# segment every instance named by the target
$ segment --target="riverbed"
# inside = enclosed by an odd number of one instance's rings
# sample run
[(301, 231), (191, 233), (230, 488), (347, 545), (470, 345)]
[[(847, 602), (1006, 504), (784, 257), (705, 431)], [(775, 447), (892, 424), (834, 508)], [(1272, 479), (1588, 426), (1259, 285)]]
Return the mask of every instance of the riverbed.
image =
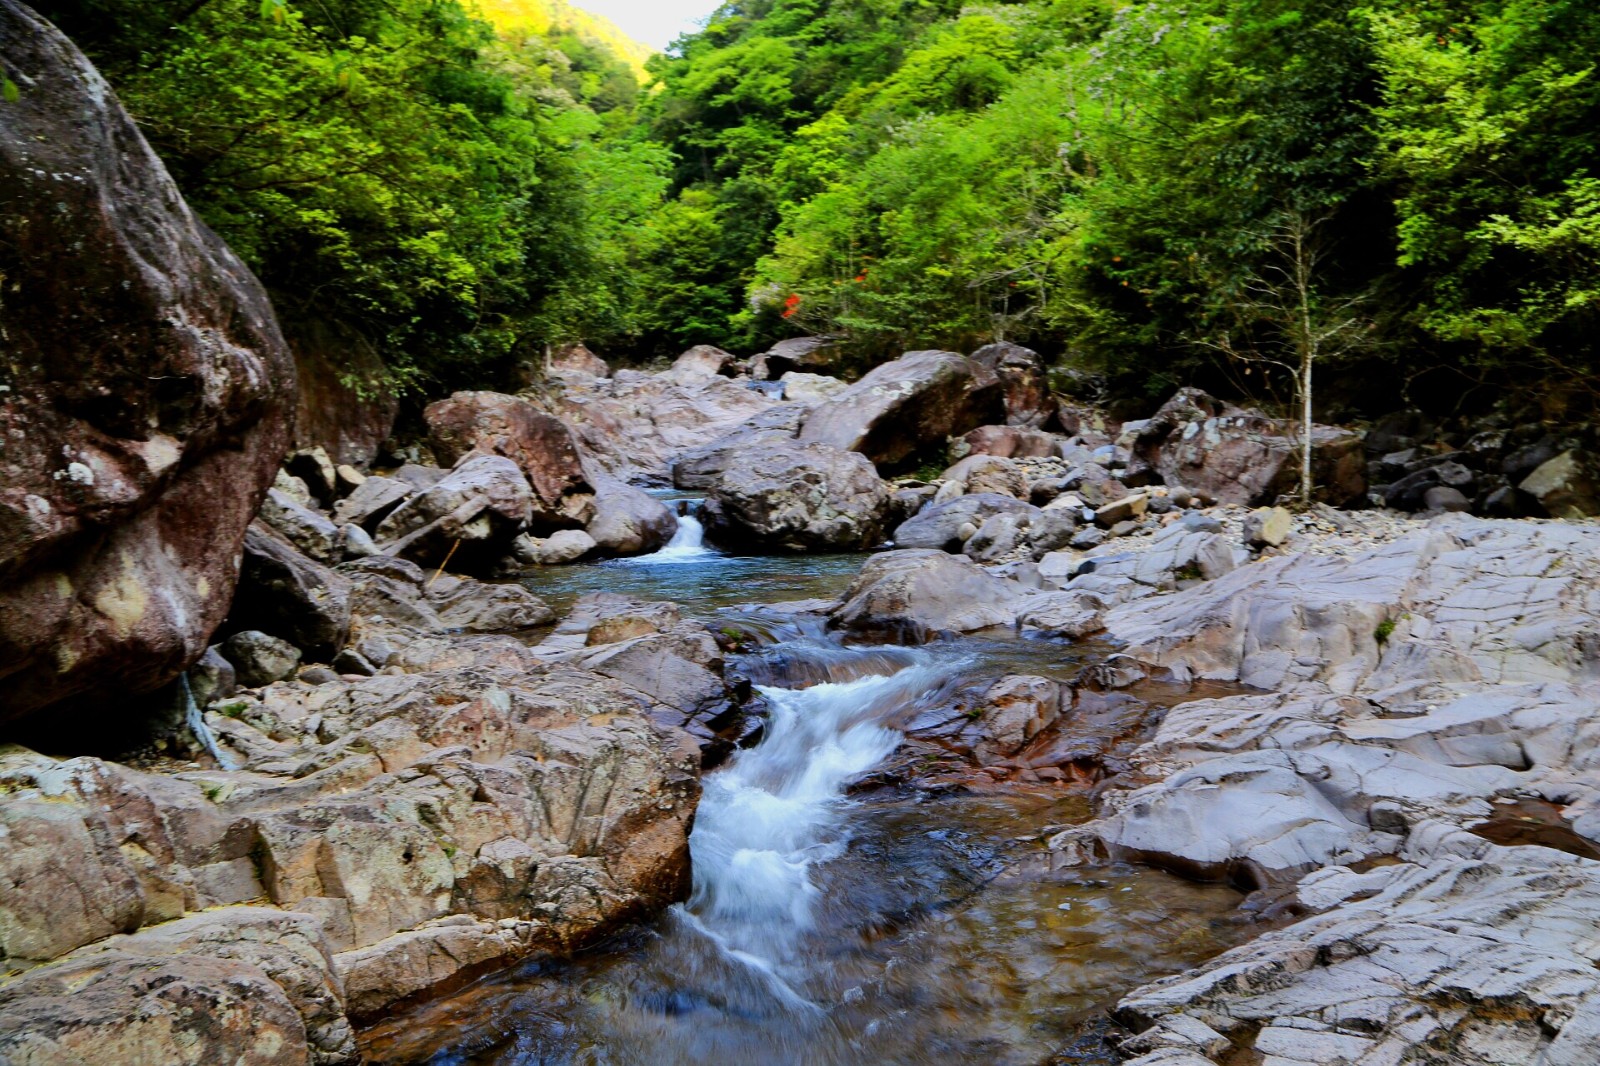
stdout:
[(846, 645), (784, 606), (793, 600), (837, 598), (857, 571), (864, 556), (733, 557), (706, 548), (693, 518), (684, 518), (673, 544), (655, 556), (543, 570), (523, 582), (561, 611), (587, 591), (675, 601), (688, 613), (749, 638), (730, 668), (756, 679), (770, 712), (757, 742), (707, 774), (692, 836), (693, 894), (659, 918), (571, 959), (537, 959), (485, 977), (456, 993), (396, 1014), (364, 1034), (368, 1061), (395, 1064), (662, 1064), (945, 1064), (1114, 1063), (1117, 1059), (1100, 1037), (1105, 1011), (1127, 989), (1205, 960), (1250, 935), (1235, 891), (1125, 864), (1057, 869), (1043, 843), (1049, 834), (1089, 818), (1088, 789), (1064, 783), (988, 791), (881, 786), (872, 774), (895, 756), (906, 725), (959, 688), (1015, 672), (1069, 678), (1106, 649), (993, 634), (914, 647)]

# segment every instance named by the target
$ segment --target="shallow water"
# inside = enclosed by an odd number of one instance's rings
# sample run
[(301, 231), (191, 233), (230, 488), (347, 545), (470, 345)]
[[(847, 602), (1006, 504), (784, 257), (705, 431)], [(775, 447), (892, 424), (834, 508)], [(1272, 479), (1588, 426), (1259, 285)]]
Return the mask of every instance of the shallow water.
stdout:
[(767, 644), (737, 665), (760, 686), (771, 712), (760, 742), (705, 777), (692, 840), (693, 895), (658, 920), (567, 962), (528, 962), (368, 1030), (362, 1044), (372, 1063), (494, 1064), (650, 1064), (1018, 1064), (1117, 1061), (1093, 1039), (1073, 1045), (1078, 1028), (1139, 983), (1201, 961), (1243, 938), (1235, 891), (1128, 866), (1051, 871), (1043, 836), (1090, 816), (1087, 799), (1064, 788), (1023, 795), (927, 795), (884, 789), (853, 795), (850, 788), (895, 754), (903, 728), (958, 687), (1016, 671), (1068, 677), (1104, 650), (1003, 638), (951, 641), (920, 648), (842, 646), (813, 622), (735, 605), (837, 593), (853, 577), (862, 556), (737, 559), (706, 552), (682, 531), (677, 543), (655, 559), (545, 571), (528, 584), (555, 602), (593, 588), (677, 601), (702, 617), (737, 618)]

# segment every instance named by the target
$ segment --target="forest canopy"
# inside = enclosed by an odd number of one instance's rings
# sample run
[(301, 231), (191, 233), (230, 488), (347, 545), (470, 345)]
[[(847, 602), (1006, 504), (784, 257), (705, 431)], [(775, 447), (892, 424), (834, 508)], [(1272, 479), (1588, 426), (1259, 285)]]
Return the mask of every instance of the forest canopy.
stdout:
[(1445, 374), (1459, 391), (1511, 382), (1569, 396), (1595, 393), (1600, 328), (1600, 8), (1587, 0), (1054, 0), (959, 5), (951, 0), (748, 0), (724, 4), (704, 28), (646, 63), (650, 85), (637, 84), (635, 56), (558, 16), (490, 21), (452, 0), (62, 0), (41, 5), (104, 69), (197, 210), (258, 269), (287, 314), (330, 316), (371, 336), (399, 380), (443, 386), (482, 377), (549, 344), (584, 339), (615, 357), (643, 360), (701, 342), (749, 351), (798, 332), (837, 336), (858, 367), (912, 348), (1018, 340), (1141, 395), (1197, 378), (1247, 391), (1267, 385), (1286, 327), (1261, 292), (1286, 273), (1287, 232), (1314, 264), (1313, 311), (1358, 318), (1346, 358), (1384, 363), (1383, 388)]

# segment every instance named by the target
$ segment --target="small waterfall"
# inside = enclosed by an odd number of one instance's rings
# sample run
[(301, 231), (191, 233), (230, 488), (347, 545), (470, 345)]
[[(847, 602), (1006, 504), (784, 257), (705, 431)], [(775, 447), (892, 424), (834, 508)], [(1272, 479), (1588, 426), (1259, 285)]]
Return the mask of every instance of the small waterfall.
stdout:
[(194, 698), (187, 673), (180, 675), (180, 687), (185, 706), (185, 719), (186, 725), (195, 739), (215, 760), (222, 769), (228, 770), (238, 769), (237, 764), (223, 752), (205, 721), (202, 711)]
[(725, 768), (705, 778), (691, 843), (694, 885), (688, 909), (729, 948), (781, 964), (810, 923), (815, 890), (808, 868), (842, 854), (847, 842), (845, 788), (893, 753), (901, 738), (893, 725), (920, 696), (937, 688), (950, 671), (949, 663), (934, 667), (925, 660), (888, 675), (871, 675), (844, 682), (825, 682), (800, 690), (760, 687), (771, 709), (764, 739), (757, 747), (738, 753)]
[(700, 561), (717, 553), (703, 545), (703, 524), (692, 513), (678, 515), (676, 532), (668, 544), (657, 552), (625, 560), (632, 565), (648, 565), (671, 564)]

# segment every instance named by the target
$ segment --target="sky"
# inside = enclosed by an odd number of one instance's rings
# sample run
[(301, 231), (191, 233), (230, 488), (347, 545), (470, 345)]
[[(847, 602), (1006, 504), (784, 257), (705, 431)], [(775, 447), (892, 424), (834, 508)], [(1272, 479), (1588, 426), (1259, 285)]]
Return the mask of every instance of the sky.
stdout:
[(657, 49), (663, 49), (681, 34), (697, 29), (720, 4), (720, 0), (568, 0), (575, 6), (610, 19), (630, 36)]

